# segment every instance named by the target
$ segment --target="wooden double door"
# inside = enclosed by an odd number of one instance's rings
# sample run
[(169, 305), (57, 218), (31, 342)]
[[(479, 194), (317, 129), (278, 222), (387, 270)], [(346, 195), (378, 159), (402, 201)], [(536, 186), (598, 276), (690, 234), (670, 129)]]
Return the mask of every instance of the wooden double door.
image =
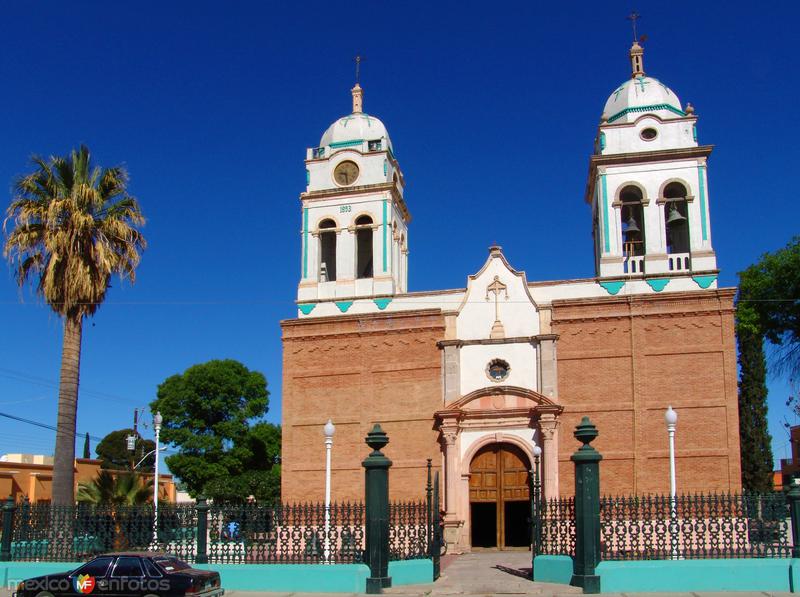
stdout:
[(497, 443), (482, 448), (471, 461), (469, 488), (470, 493), (471, 541), (472, 548), (526, 548), (530, 546), (530, 505), (529, 480), (530, 462), (524, 452), (513, 444)]

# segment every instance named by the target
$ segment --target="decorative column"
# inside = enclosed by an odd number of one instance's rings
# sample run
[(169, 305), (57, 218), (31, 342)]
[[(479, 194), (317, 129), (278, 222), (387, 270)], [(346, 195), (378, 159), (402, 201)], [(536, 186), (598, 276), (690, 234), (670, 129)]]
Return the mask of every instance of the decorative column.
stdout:
[(583, 593), (600, 593), (600, 578), (596, 573), (596, 567), (600, 560), (600, 508), (599, 485), (599, 463), (602, 459), (601, 454), (589, 444), (599, 435), (597, 429), (585, 415), (574, 431), (575, 438), (584, 444), (570, 457), (575, 467), (575, 555), (573, 565), (573, 574), (569, 584), (583, 588)]
[(389, 554), (389, 469), (393, 463), (380, 450), (389, 443), (389, 439), (377, 422), (366, 438), (366, 443), (373, 450), (362, 463), (365, 470), (365, 506), (366, 546), (365, 563), (370, 567), (370, 575), (366, 581), (366, 594), (380, 594), (383, 588), (391, 587), (391, 578), (388, 574)]
[(546, 499), (551, 499), (558, 498), (559, 494), (558, 467), (558, 434), (557, 434), (559, 422), (555, 414), (551, 413), (544, 413), (540, 416), (539, 425), (543, 442), (544, 478), (544, 495)]
[(444, 526), (445, 540), (448, 545), (454, 545), (458, 539), (458, 529), (464, 522), (458, 518), (458, 492), (460, 477), (459, 457), (457, 444), (458, 432), (458, 422), (456, 418), (443, 419), (440, 427), (441, 441), (445, 454), (445, 508)]

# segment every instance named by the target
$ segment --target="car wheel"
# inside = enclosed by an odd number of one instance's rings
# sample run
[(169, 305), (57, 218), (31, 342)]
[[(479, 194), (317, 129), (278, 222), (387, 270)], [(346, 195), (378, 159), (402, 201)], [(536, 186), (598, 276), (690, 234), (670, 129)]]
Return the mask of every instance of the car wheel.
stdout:
[(144, 597), (159, 597), (158, 595), (154, 594), (148, 594), (144, 595)]
[(47, 591), (42, 591), (38, 593), (37, 592), (36, 597), (54, 597), (52, 593)]

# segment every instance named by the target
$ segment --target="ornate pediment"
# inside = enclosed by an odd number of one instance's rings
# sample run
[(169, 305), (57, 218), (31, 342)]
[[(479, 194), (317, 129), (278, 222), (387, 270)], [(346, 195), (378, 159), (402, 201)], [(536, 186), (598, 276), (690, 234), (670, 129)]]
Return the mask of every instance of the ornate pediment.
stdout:
[(462, 397), (436, 413), (437, 422), (454, 419), (510, 416), (528, 413), (535, 416), (547, 413), (558, 415), (563, 411), (563, 407), (557, 404), (551, 399), (533, 390), (515, 386), (493, 386), (476, 390)]

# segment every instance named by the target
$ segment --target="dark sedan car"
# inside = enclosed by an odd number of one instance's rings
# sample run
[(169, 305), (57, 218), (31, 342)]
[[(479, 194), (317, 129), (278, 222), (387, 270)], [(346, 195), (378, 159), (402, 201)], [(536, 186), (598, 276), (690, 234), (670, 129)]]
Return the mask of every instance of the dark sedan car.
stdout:
[(78, 597), (91, 594), (100, 597), (220, 597), (225, 593), (220, 584), (219, 572), (194, 569), (171, 554), (150, 552), (130, 552), (99, 555), (74, 571), (32, 578), (19, 583), (12, 597)]

